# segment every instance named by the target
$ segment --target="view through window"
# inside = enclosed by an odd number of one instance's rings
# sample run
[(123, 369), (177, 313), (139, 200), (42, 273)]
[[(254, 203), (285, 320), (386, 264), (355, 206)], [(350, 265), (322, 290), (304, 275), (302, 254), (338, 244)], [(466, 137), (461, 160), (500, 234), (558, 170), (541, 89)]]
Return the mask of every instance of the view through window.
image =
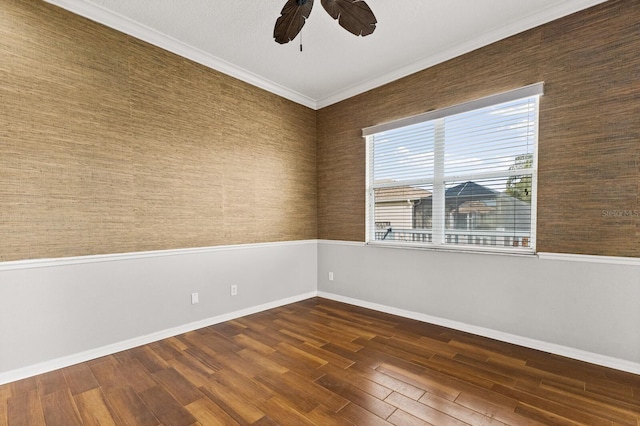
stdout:
[(445, 109), (363, 130), (367, 141), (367, 241), (393, 244), (516, 252), (535, 252), (535, 222), (538, 104), (542, 83)]

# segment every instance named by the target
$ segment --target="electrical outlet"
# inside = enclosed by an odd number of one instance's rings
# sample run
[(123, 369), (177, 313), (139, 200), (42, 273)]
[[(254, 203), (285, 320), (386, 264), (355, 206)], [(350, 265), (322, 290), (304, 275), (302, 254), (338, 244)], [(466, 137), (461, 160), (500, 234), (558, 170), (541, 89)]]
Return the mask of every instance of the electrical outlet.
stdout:
[(196, 291), (196, 293), (191, 293), (191, 302), (192, 304), (196, 304), (199, 303), (199, 295)]
[(333, 281), (334, 280), (334, 276), (333, 272), (330, 272), (329, 271), (328, 276), (329, 281)]
[(231, 285), (230, 290), (231, 297), (232, 296), (236, 296), (238, 294), (238, 290), (237, 285)]

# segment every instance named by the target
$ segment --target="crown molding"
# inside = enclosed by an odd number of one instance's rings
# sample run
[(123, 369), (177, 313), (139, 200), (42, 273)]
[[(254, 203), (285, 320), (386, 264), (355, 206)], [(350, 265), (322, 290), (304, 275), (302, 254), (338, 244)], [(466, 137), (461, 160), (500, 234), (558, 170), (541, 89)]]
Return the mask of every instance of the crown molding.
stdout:
[(544, 10), (540, 12), (509, 23), (503, 26), (482, 35), (470, 41), (453, 46), (393, 71), (373, 78), (316, 100), (317, 109), (323, 108), (355, 96), (436, 65), (517, 34), (571, 14), (605, 2), (608, 0), (570, 0)]
[(126, 17), (84, 0), (44, 0), (49, 3), (159, 47), (292, 101), (316, 110), (326, 107), (454, 58), (495, 42), (543, 24), (604, 2), (607, 0), (568, 0), (535, 14), (516, 20), (467, 42), (453, 46), (393, 71), (335, 92), (319, 99), (315, 99), (290, 89), (182, 42), (132, 20)]
[(264, 78), (224, 60), (132, 20), (124, 16), (84, 0), (43, 0), (46, 2), (141, 40), (193, 61), (205, 66), (302, 105), (317, 110), (316, 100)]

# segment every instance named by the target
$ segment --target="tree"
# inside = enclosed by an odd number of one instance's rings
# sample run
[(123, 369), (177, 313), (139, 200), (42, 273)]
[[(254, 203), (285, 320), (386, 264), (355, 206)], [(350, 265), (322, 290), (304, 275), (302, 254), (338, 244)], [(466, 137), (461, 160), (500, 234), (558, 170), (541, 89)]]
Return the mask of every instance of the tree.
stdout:
[[(530, 173), (525, 175), (511, 176), (507, 179), (506, 188), (506, 193), (513, 197), (528, 203), (531, 203), (532, 187), (532, 177)], [(513, 165), (509, 167), (509, 170), (517, 170), (526, 169), (530, 170), (533, 166), (533, 154), (527, 153), (529, 154), (520, 155), (515, 157)]]

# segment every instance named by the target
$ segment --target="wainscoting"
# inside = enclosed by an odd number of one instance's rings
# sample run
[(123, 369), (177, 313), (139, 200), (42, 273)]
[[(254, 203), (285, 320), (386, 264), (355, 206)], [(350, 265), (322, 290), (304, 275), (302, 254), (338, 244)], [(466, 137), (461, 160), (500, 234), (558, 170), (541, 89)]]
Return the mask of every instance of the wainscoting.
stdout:
[[(95, 358), (230, 319), (311, 297), (316, 295), (317, 241), (310, 241), (247, 245), (85, 257), (0, 263), (0, 339), (3, 349), (0, 353), (0, 383), (8, 382)], [(192, 305), (190, 295), (196, 291), (199, 295), (199, 304)], [(230, 296), (230, 288), (233, 284), (238, 286), (238, 296)]]
[[(537, 256), (517, 256), (402, 249), (365, 245), (360, 243), (321, 240), (318, 249), (318, 291), (321, 296), (465, 331), (561, 355), (640, 374), (640, 310), (637, 303), (640, 298), (640, 260), (632, 258), (569, 255), (542, 253)], [(328, 280), (328, 272), (333, 272), (333, 281)]]
[[(0, 351), (0, 384), (39, 374), (271, 308), (307, 299), (316, 295), (621, 370), (640, 374), (640, 311), (636, 308), (640, 295), (640, 266), (637, 259), (544, 254), (525, 257), (383, 248), (348, 242), (307, 240), (294, 242), (250, 245), (0, 263), (0, 300), (7, 301), (0, 312), (0, 340), (8, 350)], [(199, 293), (199, 304), (191, 305), (191, 293)], [(230, 285), (238, 285), (238, 296), (230, 296)], [(328, 281), (328, 272), (333, 272), (334, 281)]]

